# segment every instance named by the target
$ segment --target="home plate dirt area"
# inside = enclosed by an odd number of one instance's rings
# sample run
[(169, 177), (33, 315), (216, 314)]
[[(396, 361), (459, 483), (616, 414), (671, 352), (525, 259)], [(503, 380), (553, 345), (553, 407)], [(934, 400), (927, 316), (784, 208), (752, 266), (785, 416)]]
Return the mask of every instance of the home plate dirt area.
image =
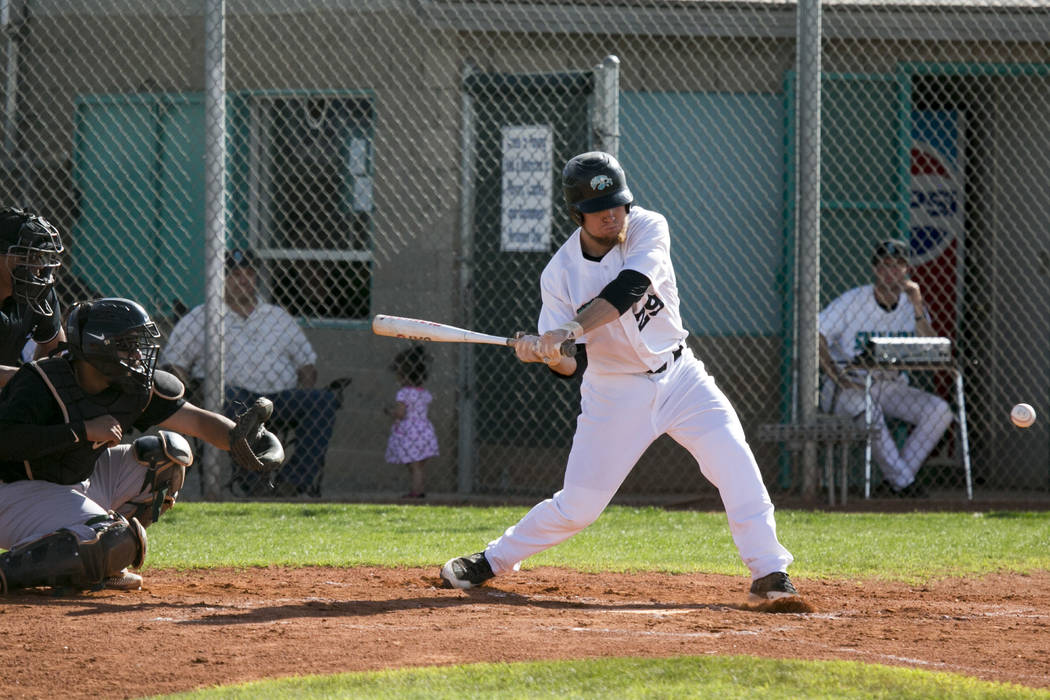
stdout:
[(466, 592), (443, 588), (435, 567), (426, 569), (330, 568), (165, 571), (147, 569), (143, 591), (103, 591), (61, 595), (42, 589), (0, 597), (0, 684), (6, 697), (127, 698), (279, 676), (469, 663), (606, 657), (744, 654), (782, 658), (841, 659), (959, 673), (989, 680), (1050, 689), (1050, 572), (947, 580), (921, 585), (876, 581), (810, 580), (792, 577), (812, 612), (755, 610), (746, 604), (747, 579), (720, 575), (584, 574), (564, 569), (538, 568), (495, 579), (489, 585)]

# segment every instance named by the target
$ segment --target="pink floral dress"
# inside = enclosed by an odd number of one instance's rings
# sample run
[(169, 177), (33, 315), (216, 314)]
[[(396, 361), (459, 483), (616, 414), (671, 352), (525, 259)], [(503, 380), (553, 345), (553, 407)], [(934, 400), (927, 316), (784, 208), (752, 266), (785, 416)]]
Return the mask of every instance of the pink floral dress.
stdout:
[(396, 464), (407, 464), (439, 455), (435, 429), (427, 416), (428, 407), (432, 400), (432, 396), (426, 389), (419, 387), (401, 387), (396, 396), (396, 400), (406, 406), (406, 416), (392, 425), (385, 456), (386, 462)]

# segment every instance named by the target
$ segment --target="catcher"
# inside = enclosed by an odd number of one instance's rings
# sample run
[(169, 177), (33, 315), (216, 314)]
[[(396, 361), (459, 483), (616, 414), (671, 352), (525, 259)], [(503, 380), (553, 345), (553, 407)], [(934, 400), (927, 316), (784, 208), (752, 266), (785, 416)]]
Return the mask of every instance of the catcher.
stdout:
[[(0, 393), (0, 549), (10, 550), (0, 555), (0, 593), (25, 587), (50, 586), (78, 589), (140, 589), (143, 578), (127, 569), (142, 566), (148, 548), (145, 528), (173, 506), (193, 455), (182, 432), (229, 451), (241, 466), (269, 473), (285, 460), (280, 441), (262, 426), (273, 408), (268, 399), (260, 398), (234, 421), (185, 401), (183, 384), (170, 373), (155, 370), (160, 334), (145, 310), (137, 302), (119, 298), (106, 298), (75, 304), (66, 323), (66, 342), (58, 347), (67, 351), (22, 366)], [(160, 431), (121, 445), (120, 441), (131, 429), (146, 430), (157, 425)]]

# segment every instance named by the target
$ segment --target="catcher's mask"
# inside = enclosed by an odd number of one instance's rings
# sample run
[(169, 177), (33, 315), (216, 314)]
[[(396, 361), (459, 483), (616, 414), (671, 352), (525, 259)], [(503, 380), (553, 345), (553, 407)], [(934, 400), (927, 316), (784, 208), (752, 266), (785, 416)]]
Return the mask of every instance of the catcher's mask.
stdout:
[(627, 185), (624, 170), (612, 155), (599, 151), (592, 151), (575, 156), (567, 162), (563, 170), (563, 187), (566, 204), (570, 216), (575, 223), (582, 225), (583, 218), (582, 214), (602, 211), (622, 205), (629, 207), (633, 200), (633, 196)]
[(147, 392), (152, 389), (153, 375), (160, 347), (159, 343), (160, 333), (143, 307), (134, 301), (121, 298), (104, 298), (76, 304), (71, 311), (66, 325), (67, 347), (72, 355), (87, 362), (127, 393)]
[(12, 290), (16, 301), (27, 306), (35, 312), (44, 316), (51, 316), (55, 311), (47, 300), (55, 282), (55, 273), (61, 265), (61, 257), (64, 251), (60, 236), (56, 228), (43, 218), (14, 208), (6, 208), (0, 212), (0, 226), (5, 234), (4, 238), (12, 242), (7, 249), (7, 255), (15, 257), (17, 262), (12, 269)]

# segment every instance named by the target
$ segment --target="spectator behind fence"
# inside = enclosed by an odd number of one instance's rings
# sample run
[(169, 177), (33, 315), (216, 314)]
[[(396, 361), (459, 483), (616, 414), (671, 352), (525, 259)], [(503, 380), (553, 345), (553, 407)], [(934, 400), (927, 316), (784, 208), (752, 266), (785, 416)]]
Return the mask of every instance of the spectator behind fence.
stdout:
[[(224, 368), (225, 374), (225, 412), (232, 417), (240, 406), (247, 405), (262, 394), (274, 401), (274, 412), (270, 424), (276, 430), (286, 427), (294, 427), (294, 449), (275, 480), (283, 493), (320, 497), (324, 463), (339, 403), (337, 395), (331, 390), (314, 388), (317, 378), (316, 353), (295, 319), (279, 306), (259, 302), (257, 273), (253, 254), (249, 251), (231, 250), (226, 255)], [(175, 325), (163, 356), (163, 362), (188, 383), (191, 378), (199, 383), (205, 375), (205, 320), (204, 305), (192, 309)], [(270, 491), (265, 477), (234, 467), (231, 484), (235, 496), (265, 495)]]
[[(851, 416), (860, 421), (865, 418), (864, 371), (848, 366), (862, 351), (871, 336), (911, 336), (932, 337), (936, 335), (924, 306), (920, 287), (911, 277), (909, 244), (900, 240), (886, 240), (877, 245), (872, 256), (874, 283), (849, 290), (831, 302), (819, 315), (819, 341), (820, 363), (827, 378), (821, 389), (821, 409), (827, 412)], [(915, 479), (917, 473), (952, 421), (951, 408), (940, 397), (910, 386), (906, 373), (894, 370), (875, 370), (871, 389), (874, 426), (879, 430), (872, 443), (874, 459), (883, 472), (884, 481), (878, 490), (890, 497), (923, 498), (929, 495)], [(903, 420), (913, 426), (902, 448), (898, 448), (886, 422), (887, 417)]]
[(427, 416), (428, 409), (433, 397), (424, 385), (428, 377), (429, 358), (423, 346), (415, 345), (397, 354), (390, 367), (397, 377), (400, 388), (396, 395), (394, 405), (386, 409), (387, 414), (394, 419), (388, 441), (385, 458), (388, 463), (405, 465), (409, 467), (411, 482), (410, 490), (403, 498), (425, 498), (425, 464), (428, 459), (438, 455), (439, 451), (435, 428)]

